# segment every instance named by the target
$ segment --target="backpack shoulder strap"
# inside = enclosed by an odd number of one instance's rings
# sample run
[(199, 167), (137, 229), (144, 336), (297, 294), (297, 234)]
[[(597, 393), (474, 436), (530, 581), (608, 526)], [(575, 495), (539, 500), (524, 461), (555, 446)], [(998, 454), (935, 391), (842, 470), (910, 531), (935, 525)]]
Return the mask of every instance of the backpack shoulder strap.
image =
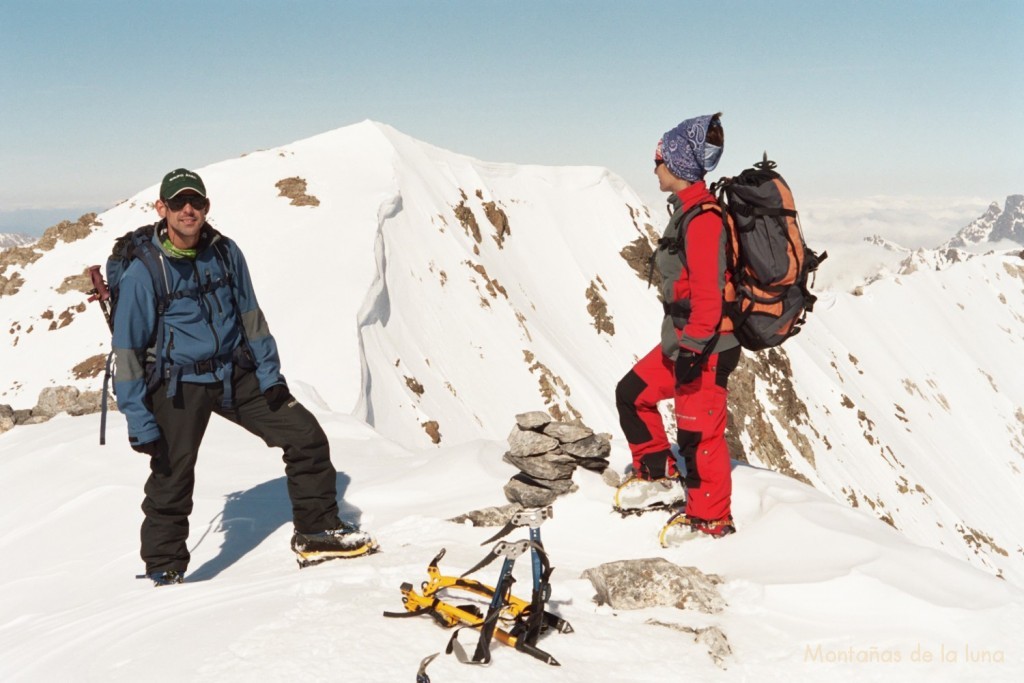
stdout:
[(681, 218), (676, 238), (672, 246), (676, 249), (685, 265), (685, 251), (684, 246), (686, 234), (690, 223), (700, 215), (711, 212), (724, 216), (722, 208), (717, 203), (711, 202), (705, 202), (696, 205), (687, 210)]
[(169, 292), (162, 265), (162, 258), (159, 248), (153, 243), (153, 237), (155, 230), (155, 224), (138, 228), (132, 235), (133, 258), (141, 261), (150, 274), (156, 296), (158, 315), (162, 315), (163, 311), (166, 307)]
[(217, 240), (212, 246), (216, 257), (220, 262), (229, 279), (233, 293), (235, 285), (234, 271), (231, 266), (228, 251), (228, 246), (231, 240), (225, 236), (221, 235), (221, 239)]
[(153, 241), (158, 226), (154, 225), (141, 227), (132, 234), (133, 258), (141, 262), (149, 273), (153, 284), (155, 303), (156, 319), (153, 342), (154, 362), (153, 373), (158, 378), (162, 373), (165, 360), (164, 355), (165, 336), (164, 323), (164, 314), (171, 300), (171, 296), (163, 266), (163, 258), (162, 251)]
[(228, 291), (236, 313), (238, 327), (241, 333), (244, 345), (251, 356), (251, 349), (243, 320), (242, 315), (237, 288), (238, 286), (234, 271), (232, 268), (228, 252), (228, 245), (234, 242), (225, 236), (221, 235), (222, 238), (213, 244), (213, 249), (225, 272), (228, 282)]
[(709, 212), (714, 212), (721, 215), (723, 211), (720, 205), (715, 202), (706, 202), (696, 205), (687, 211), (682, 217), (680, 231), (681, 234), (691, 221), (701, 214)]
[(649, 287), (652, 280), (657, 252), (661, 250), (666, 250), (671, 254), (678, 255), (685, 267), (685, 251), (683, 247), (686, 231), (690, 222), (702, 213), (713, 211), (723, 215), (721, 207), (713, 202), (706, 202), (696, 205), (685, 211), (680, 218), (678, 229), (674, 238), (663, 237), (659, 239), (649, 258), (647, 283)]

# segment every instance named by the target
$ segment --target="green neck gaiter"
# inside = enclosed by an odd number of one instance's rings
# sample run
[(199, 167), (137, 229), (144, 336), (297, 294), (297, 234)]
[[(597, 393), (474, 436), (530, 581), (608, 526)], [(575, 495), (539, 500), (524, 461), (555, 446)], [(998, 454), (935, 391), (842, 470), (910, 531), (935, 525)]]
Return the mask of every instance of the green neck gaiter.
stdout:
[(162, 244), (163, 248), (173, 257), (180, 258), (195, 259), (197, 255), (197, 248), (192, 248), (180, 249), (173, 245), (169, 238), (165, 237)]

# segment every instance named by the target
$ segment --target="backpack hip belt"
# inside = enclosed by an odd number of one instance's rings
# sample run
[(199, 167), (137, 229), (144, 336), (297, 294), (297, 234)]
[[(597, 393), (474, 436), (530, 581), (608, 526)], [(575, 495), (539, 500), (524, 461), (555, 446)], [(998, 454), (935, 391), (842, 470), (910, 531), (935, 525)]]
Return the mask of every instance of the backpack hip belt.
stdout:
[(183, 375), (215, 374), (218, 370), (222, 371), (223, 394), (221, 402), (222, 407), (229, 410), (235, 407), (233, 391), (233, 373), (235, 365), (244, 370), (250, 370), (255, 367), (252, 361), (252, 353), (241, 343), (230, 353), (220, 356), (185, 364), (175, 364), (165, 363), (154, 382), (162, 381), (167, 383), (167, 397), (171, 398), (176, 395)]

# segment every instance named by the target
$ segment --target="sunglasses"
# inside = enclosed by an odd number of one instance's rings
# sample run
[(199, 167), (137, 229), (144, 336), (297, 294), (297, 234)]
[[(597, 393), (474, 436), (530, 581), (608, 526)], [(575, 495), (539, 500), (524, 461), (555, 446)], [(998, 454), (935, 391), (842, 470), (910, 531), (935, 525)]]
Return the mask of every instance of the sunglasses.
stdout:
[(655, 170), (659, 166), (664, 164), (665, 163), (663, 159), (656, 159), (655, 162)]
[(162, 200), (165, 205), (170, 211), (175, 212), (181, 211), (187, 203), (194, 209), (201, 211), (205, 210), (208, 205), (208, 199), (198, 195), (181, 195)]

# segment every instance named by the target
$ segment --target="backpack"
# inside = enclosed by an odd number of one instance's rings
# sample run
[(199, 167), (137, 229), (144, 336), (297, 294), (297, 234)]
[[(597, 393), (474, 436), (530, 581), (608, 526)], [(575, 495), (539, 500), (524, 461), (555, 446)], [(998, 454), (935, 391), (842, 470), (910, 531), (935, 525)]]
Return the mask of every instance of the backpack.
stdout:
[[(147, 384), (151, 390), (162, 378), (164, 358), (164, 313), (173, 299), (192, 294), (191, 292), (168, 293), (163, 271), (161, 250), (152, 242), (157, 224), (150, 224), (128, 232), (115, 240), (112, 251), (105, 264), (106, 281), (100, 273), (100, 266), (90, 266), (89, 271), (94, 287), (88, 300), (99, 302), (111, 333), (113, 333), (121, 279), (133, 261), (140, 259), (151, 276), (155, 294), (156, 323), (154, 327), (154, 338), (149, 342), (154, 351), (155, 364), (147, 368)], [(114, 353), (112, 349), (108, 355), (105, 367), (101, 404), (100, 445), (104, 445), (109, 385), (112, 377), (112, 365)], [(230, 268), (229, 261), (218, 244), (213, 247), (227, 274), (227, 282), (234, 300), (234, 275)], [(240, 352), (249, 354), (245, 361), (252, 361), (246, 342)]]
[[(710, 192), (717, 198), (717, 204), (707, 203), (692, 207), (682, 216), (676, 239), (662, 238), (657, 246), (677, 255), (685, 262), (685, 250), (682, 246), (689, 223), (700, 214), (709, 212), (720, 213), (726, 237), (727, 270), (730, 276), (724, 288), (723, 316), (729, 317), (735, 338), (743, 348), (756, 351), (777, 346), (799, 332), (817, 298), (808, 289), (808, 278), (828, 256), (826, 251), (819, 255), (806, 246), (789, 186), (775, 170), (776, 164), (765, 156), (763, 160), (735, 177), (721, 179), (710, 186)], [(705, 353), (711, 352), (719, 336), (718, 331), (705, 348)], [(648, 283), (655, 265), (652, 253)]]
[(731, 273), (732, 287), (727, 288), (724, 312), (732, 321), (734, 335), (742, 347), (755, 351), (777, 346), (799, 332), (817, 298), (809, 290), (808, 279), (827, 257), (827, 252), (817, 254), (806, 245), (790, 188), (765, 153), (763, 159), (735, 177), (722, 179), (712, 184), (710, 191), (715, 194), (722, 209), (722, 218), (727, 237), (727, 267)]
[[(151, 224), (130, 231), (115, 240), (112, 251), (105, 264), (105, 280), (98, 265), (90, 266), (89, 271), (94, 288), (90, 293), (89, 302), (98, 301), (111, 333), (113, 333), (121, 277), (136, 258), (142, 261), (151, 275), (156, 293), (157, 329), (157, 344), (162, 340), (163, 315), (169, 299), (161, 268), (159, 250), (152, 240), (156, 226)], [(106, 360), (101, 400), (100, 445), (105, 445), (105, 431), (108, 408), (108, 397), (114, 353), (112, 348)], [(156, 348), (158, 359), (163, 348)]]

